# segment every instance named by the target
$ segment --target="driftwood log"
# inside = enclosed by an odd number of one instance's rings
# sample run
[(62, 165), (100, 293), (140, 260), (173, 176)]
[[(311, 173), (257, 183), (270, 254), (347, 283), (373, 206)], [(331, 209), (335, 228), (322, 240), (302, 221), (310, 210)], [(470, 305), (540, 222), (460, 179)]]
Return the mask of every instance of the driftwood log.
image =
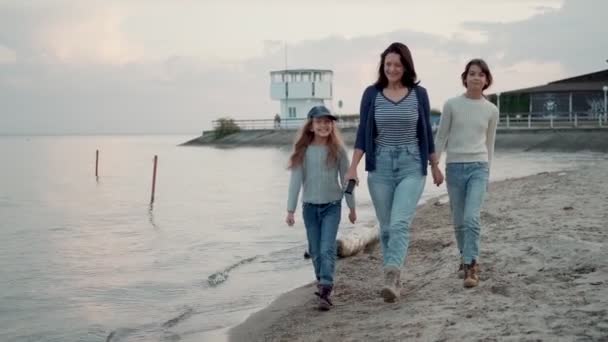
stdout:
[[(362, 251), (366, 251), (371, 249), (379, 242), (378, 235), (378, 226), (366, 226), (364, 227), (356, 227), (343, 236), (337, 238), (337, 256), (340, 258), (350, 257), (356, 255)], [(303, 255), (305, 259), (310, 259), (310, 255), (307, 249)]]
[(379, 242), (378, 231), (379, 231), (377, 226), (356, 226), (355, 228), (337, 239), (337, 257), (342, 258), (353, 256), (363, 251), (371, 249)]

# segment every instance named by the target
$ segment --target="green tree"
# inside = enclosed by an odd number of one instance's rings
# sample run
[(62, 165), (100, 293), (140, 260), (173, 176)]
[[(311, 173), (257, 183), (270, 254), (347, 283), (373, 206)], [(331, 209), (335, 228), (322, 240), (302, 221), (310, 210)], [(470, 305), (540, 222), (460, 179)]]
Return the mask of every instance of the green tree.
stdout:
[(214, 129), (214, 138), (219, 139), (232, 134), (239, 132), (240, 128), (232, 118), (221, 118), (217, 120), (216, 125)]

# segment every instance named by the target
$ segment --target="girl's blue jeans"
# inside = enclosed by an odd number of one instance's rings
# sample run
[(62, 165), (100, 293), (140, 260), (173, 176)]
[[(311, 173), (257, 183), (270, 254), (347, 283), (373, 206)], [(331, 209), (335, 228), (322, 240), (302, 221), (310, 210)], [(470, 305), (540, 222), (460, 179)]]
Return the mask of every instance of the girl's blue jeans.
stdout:
[(480, 213), (486, 192), (489, 175), (488, 163), (484, 162), (469, 162), (467, 163), (448, 163), (446, 167), (446, 179), (455, 234), (458, 248), (463, 258), (464, 264), (471, 264), (473, 260), (478, 260), (479, 253), (480, 235), (481, 226), (480, 221)]
[(306, 229), (309, 248), (309, 252), (314, 268), (316, 278), (320, 285), (333, 285), (337, 250), (336, 242), (336, 238), (341, 217), (341, 201), (335, 201), (330, 203), (320, 204), (303, 203), (303, 218)]

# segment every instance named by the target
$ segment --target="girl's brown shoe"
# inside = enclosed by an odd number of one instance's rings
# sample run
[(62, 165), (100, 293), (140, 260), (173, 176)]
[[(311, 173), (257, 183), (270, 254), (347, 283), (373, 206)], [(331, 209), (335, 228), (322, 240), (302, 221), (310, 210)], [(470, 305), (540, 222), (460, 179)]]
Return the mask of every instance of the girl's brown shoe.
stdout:
[(464, 287), (469, 288), (475, 287), (478, 286), (479, 282), (479, 266), (474, 260), (473, 263), (469, 265), (464, 265)]

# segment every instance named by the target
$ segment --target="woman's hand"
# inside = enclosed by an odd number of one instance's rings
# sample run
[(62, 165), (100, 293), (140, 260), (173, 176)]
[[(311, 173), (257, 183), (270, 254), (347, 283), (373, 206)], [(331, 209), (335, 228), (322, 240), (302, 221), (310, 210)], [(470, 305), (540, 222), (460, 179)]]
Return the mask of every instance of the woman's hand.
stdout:
[(285, 221), (290, 227), (294, 225), (295, 221), (294, 217), (294, 213), (293, 212), (289, 212), (288, 211), (287, 216)]
[(354, 179), (357, 185), (359, 184), (359, 180), (357, 174), (357, 170), (358, 169), (350, 167), (344, 177), (345, 186), (347, 185), (349, 180)]

